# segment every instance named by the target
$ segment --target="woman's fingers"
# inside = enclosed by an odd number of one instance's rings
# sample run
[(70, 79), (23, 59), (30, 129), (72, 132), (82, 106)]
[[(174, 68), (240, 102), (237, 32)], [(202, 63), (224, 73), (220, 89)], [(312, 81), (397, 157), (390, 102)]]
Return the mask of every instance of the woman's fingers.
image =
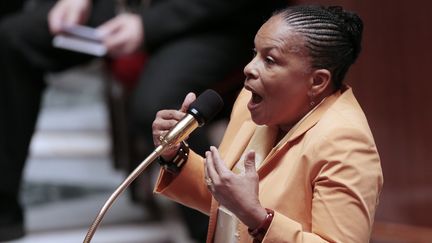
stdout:
[[(176, 126), (179, 121), (184, 118), (185, 112), (188, 108), (190, 104), (195, 100), (195, 93), (189, 93), (185, 98), (183, 102), (182, 106), (180, 110), (162, 110), (157, 113), (154, 122), (153, 120), (152, 128), (153, 142), (156, 147), (161, 145), (161, 141), (165, 134), (169, 132), (172, 128)], [(171, 146), (165, 150), (165, 152), (161, 155), (164, 159), (169, 160), (173, 158), (177, 152), (181, 144), (177, 144), (172, 146)]]
[(213, 159), (214, 168), (216, 172), (218, 175), (222, 175), (225, 173), (230, 173), (230, 172), (223, 162), (217, 149), (215, 146), (211, 146), (210, 149)]
[(210, 158), (209, 157), (211, 156), (209, 151), (208, 150), (205, 154), (204, 163), (204, 181), (210, 191), (212, 191), (213, 182), (212, 178), (209, 174), (209, 169), (208, 165), (210, 162), (209, 163)]
[(196, 99), (195, 94), (191, 92), (185, 98), (183, 102), (182, 106), (180, 110), (162, 110), (158, 112), (157, 113), (152, 125), (153, 135), (155, 136), (159, 136), (163, 133), (168, 131), (176, 125), (180, 120), (184, 118), (186, 110), (187, 110), (190, 104), (191, 103)]
[(207, 151), (206, 154), (206, 165), (208, 178), (210, 178), (211, 179), (213, 183), (218, 181), (218, 177), (219, 177), (214, 167), (214, 162), (212, 154), (210, 151)]
[(183, 118), (184, 114), (184, 113), (174, 110), (162, 110), (157, 113), (156, 116), (155, 120), (153, 121), (152, 128), (153, 141), (155, 146), (159, 146), (160, 144), (160, 136), (164, 135), (172, 128), (177, 124), (179, 120)]
[(230, 180), (230, 177), (234, 175), (225, 165), (216, 147), (212, 146), (211, 145), (210, 150), (206, 152), (205, 170), (206, 179), (207, 185), (212, 184), (211, 189), (213, 193), (216, 192), (213, 186), (214, 185), (217, 187), (225, 187), (225, 183)]
[(191, 103), (196, 100), (196, 95), (192, 92), (191, 92), (187, 94), (182, 104), (180, 111), (184, 112), (188, 112), (186, 111), (188, 110)]
[(255, 153), (253, 150), (250, 150), (246, 155), (244, 161), (245, 173), (247, 174), (251, 174), (253, 175), (257, 173), (256, 170)]

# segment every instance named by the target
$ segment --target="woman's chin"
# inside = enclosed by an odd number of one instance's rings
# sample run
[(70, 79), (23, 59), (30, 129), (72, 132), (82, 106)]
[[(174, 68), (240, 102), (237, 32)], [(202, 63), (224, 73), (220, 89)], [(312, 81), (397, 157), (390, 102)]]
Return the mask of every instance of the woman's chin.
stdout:
[(250, 111), (252, 121), (256, 124), (259, 125), (265, 125), (265, 122), (259, 114), (255, 113)]
[(263, 119), (263, 111), (265, 111), (265, 108), (263, 108), (262, 103), (263, 102), (254, 102), (251, 99), (247, 105), (247, 107), (251, 115), (252, 120), (258, 125), (264, 125), (265, 123), (265, 121)]

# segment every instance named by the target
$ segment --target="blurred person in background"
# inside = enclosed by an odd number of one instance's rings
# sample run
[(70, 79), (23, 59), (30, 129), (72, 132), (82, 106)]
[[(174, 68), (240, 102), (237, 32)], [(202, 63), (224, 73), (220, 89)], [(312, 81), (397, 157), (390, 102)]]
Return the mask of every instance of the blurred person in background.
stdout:
[[(46, 87), (44, 76), (47, 72), (57, 72), (86, 63), (96, 57), (90, 55), (54, 48), (52, 44), (53, 37), (68, 27), (76, 25), (84, 25), (94, 27), (102, 34), (102, 41), (108, 51), (108, 56), (114, 58), (145, 50), (149, 58), (131, 97), (131, 127), (134, 134), (142, 135), (152, 149), (151, 127), (153, 116), (157, 111), (165, 107), (180, 106), (181, 99), (190, 90), (200, 92), (225, 78), (233, 69), (241, 65), (250, 54), (251, 46), (251, 38), (267, 16), (281, 5), (285, 5), (287, 1), (231, 0), (166, 0), (140, 1), (88, 0), (42, 0), (37, 2), (31, 10), (10, 15), (2, 19), (0, 25), (0, 119), (0, 241), (18, 238), (25, 234), (23, 209), (19, 201), (19, 192), (22, 179), (22, 174), (39, 111), (42, 95)], [(200, 218), (194, 225), (195, 239), (201, 240), (206, 231), (206, 225), (202, 223), (203, 216), (191, 216)], [(196, 145), (205, 148), (209, 147), (205, 137), (196, 135)], [(127, 7), (129, 3), (135, 7), (131, 11), (118, 13), (119, 4)]]

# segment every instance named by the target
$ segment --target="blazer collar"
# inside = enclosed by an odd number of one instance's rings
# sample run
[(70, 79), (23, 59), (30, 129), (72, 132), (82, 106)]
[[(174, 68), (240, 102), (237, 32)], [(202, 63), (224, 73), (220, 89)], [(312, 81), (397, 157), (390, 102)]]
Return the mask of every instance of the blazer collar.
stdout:
[(341, 94), (342, 92), (338, 91), (333, 94), (329, 96), (325, 99), (316, 107), (311, 111), (292, 128), (278, 144), (276, 147), (280, 147), (286, 143), (294, 140), (303, 134), (311, 128), (320, 120), (324, 113), (328, 110), (330, 106), (334, 104), (334, 103)]
[(291, 129), (279, 142), (270, 152), (267, 156), (258, 170), (258, 173), (261, 175), (260, 171), (264, 169), (268, 166), (270, 160), (272, 160), (283, 148), (287, 148), (291, 142), (295, 140), (301, 136), (314, 126), (321, 118), (326, 111), (332, 106), (341, 94), (341, 91), (338, 91), (333, 94), (329, 96), (320, 103), (315, 109), (310, 112), (302, 119), (296, 124)]

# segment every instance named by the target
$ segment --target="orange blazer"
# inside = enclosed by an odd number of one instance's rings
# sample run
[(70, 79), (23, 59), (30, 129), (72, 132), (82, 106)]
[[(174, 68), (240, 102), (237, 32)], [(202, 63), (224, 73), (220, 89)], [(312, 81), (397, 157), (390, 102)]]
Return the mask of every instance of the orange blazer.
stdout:
[[(262, 206), (275, 210), (275, 215), (263, 241), (264, 242), (368, 242), (370, 237), (379, 195), (383, 182), (380, 160), (374, 140), (365, 116), (350, 88), (346, 88), (325, 99), (297, 128), (294, 132), (289, 134), (282, 146), (274, 147), (258, 169), (259, 179), (259, 198)], [(203, 158), (191, 151), (187, 162), (179, 174), (174, 176), (161, 170), (155, 189), (155, 193), (160, 193), (180, 203), (198, 210), (210, 216), (207, 242), (212, 242), (216, 225), (218, 203), (211, 196), (204, 181)], [(230, 121), (219, 149), (226, 165), (231, 169), (240, 158), (257, 127), (252, 121), (246, 105), (251, 96), (249, 92), (242, 90), (233, 108)], [(252, 238), (248, 235), (246, 226), (240, 223), (239, 232), (239, 242), (252, 242)]]

